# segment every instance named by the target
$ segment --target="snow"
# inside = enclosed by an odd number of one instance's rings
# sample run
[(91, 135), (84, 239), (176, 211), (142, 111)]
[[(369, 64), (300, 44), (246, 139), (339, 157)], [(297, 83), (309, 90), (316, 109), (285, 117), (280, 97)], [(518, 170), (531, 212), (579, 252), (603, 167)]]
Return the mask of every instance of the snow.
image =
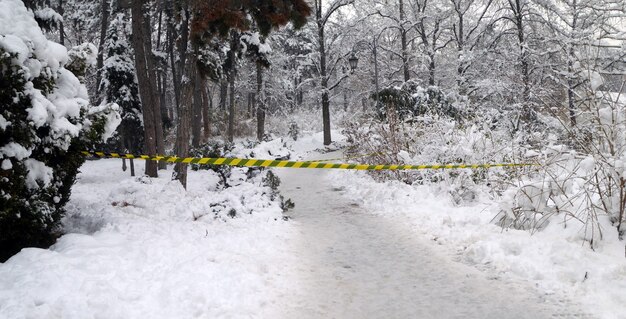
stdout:
[(116, 133), (116, 130), (122, 121), (120, 114), (120, 106), (116, 103), (103, 103), (99, 106), (95, 107), (91, 107), (89, 110), (89, 114), (102, 114), (106, 119), (104, 130), (102, 137), (102, 141), (105, 142)]
[(11, 123), (11, 122), (7, 120), (1, 115), (0, 116), (0, 129), (5, 130)]
[(30, 156), (31, 154), (31, 150), (27, 149), (23, 146), (17, 143), (13, 142), (10, 142), (5, 145), (1, 147), (0, 148), (0, 158), (5, 157), (13, 157), (17, 159), (17, 160), (21, 160)]
[[(239, 180), (236, 186), (221, 190), (212, 171), (190, 171), (187, 192), (176, 182), (171, 182), (169, 172), (160, 172), (161, 179), (130, 178), (127, 172), (121, 172), (121, 160), (100, 160), (86, 162), (73, 190), (64, 224), (69, 232), (50, 249), (27, 248), (0, 266), (0, 318), (190, 318), (257, 317), (277, 307), (271, 305), (277, 302), (276, 293), (290, 284), (281, 276), (286, 263), (295, 263), (281, 249), (294, 229), (291, 223), (283, 220), (278, 203), (269, 199), (269, 189), (260, 186), (260, 176), (250, 181)], [(234, 175), (242, 177), (247, 169), (233, 169)], [(234, 219), (227, 215), (233, 208), (238, 213)], [(136, 161), (138, 171), (143, 168), (142, 162)]]
[(38, 18), (42, 20), (49, 21), (53, 21), (57, 23), (61, 23), (63, 22), (63, 18), (61, 14), (57, 13), (56, 11), (51, 8), (41, 8), (43, 9), (39, 9), (35, 10), (34, 15)]
[[(289, 267), (289, 276), (294, 278), (293, 284), (284, 291), (285, 306), (283, 313), (286, 318), (543, 318), (554, 316), (587, 318), (585, 313), (565, 299), (536, 292), (528, 282), (506, 280), (453, 261), (436, 243), (416, 232), (414, 226), (398, 218), (387, 218), (383, 215), (372, 214), (369, 205), (362, 205), (364, 197), (346, 196), (361, 187), (350, 184), (361, 181), (350, 178), (350, 172), (342, 171), (276, 169), (284, 183), (281, 189), (283, 194), (293, 199), (296, 206), (289, 214), (300, 230), (300, 235), (287, 245), (298, 258), (298, 263)], [(392, 205), (396, 198), (386, 191), (383, 196), (372, 198), (382, 205)], [(340, 185), (328, 180), (329, 175), (344, 181)], [(341, 155), (335, 152), (319, 156), (327, 158)]]
[(4, 159), (0, 167), (3, 170), (10, 170), (13, 166), (10, 160), (8, 159)]
[(570, 221), (566, 230), (563, 223), (554, 222), (535, 234), (526, 231), (502, 228), (493, 224), (493, 219), (500, 209), (496, 201), (485, 198), (471, 206), (457, 206), (449, 195), (428, 186), (409, 185), (398, 182), (377, 183), (370, 177), (359, 172), (333, 172), (331, 178), (335, 187), (345, 189), (346, 196), (368, 211), (406, 225), (442, 248), (462, 262), (483, 270), (503, 280), (522, 280), (531, 284), (546, 295), (558, 295), (567, 296), (600, 318), (623, 318), (626, 311), (626, 297), (622, 294), (626, 287), (626, 264), (624, 260), (624, 244), (615, 238), (607, 239), (594, 251), (582, 244), (580, 232), (583, 225)]
[(40, 161), (31, 158), (24, 160), (24, 164), (27, 170), (26, 181), (25, 179), (26, 184), (29, 189), (35, 189), (39, 188), (38, 181), (40, 181), (44, 187), (49, 186), (53, 178), (53, 170)]
[[(460, 205), (436, 187), (395, 182), (379, 183), (364, 173), (351, 171), (273, 169), (282, 179), (281, 193), (296, 203), (285, 221), (277, 200), (271, 200), (270, 190), (262, 185), (262, 175), (247, 179), (248, 168), (233, 168), (228, 189), (220, 185), (220, 177), (213, 171), (189, 171), (188, 191), (169, 179), (169, 172), (160, 171), (160, 178), (132, 177), (121, 171), (119, 158), (85, 162), (72, 193), (64, 223), (67, 233), (50, 249), (27, 248), (0, 266), (0, 317), (15, 318), (43, 317), (84, 318), (189, 318), (279, 318), (414, 317), (507, 318), (580, 317), (619, 318), (626, 310), (626, 265), (623, 261), (623, 244), (616, 240), (607, 240), (594, 251), (582, 246), (575, 223), (564, 231), (561, 223), (553, 223), (533, 235), (526, 231), (504, 230), (492, 223), (499, 202), (483, 196), (473, 203)], [(233, 153), (268, 158), (287, 154), (295, 159), (334, 158), (342, 155), (321, 147), (322, 133), (302, 135), (296, 142), (287, 138), (260, 143), (251, 149), (238, 145)], [(334, 130), (333, 135), (342, 146), (344, 137)], [(136, 161), (138, 172), (144, 167)], [(235, 218), (229, 216), (234, 208)]]
[(11, 34), (6, 35), (0, 35), (0, 47), (9, 52), (17, 53), (17, 57), (14, 63), (16, 64), (20, 64), (24, 63), (28, 56), (29, 56), (30, 52), (29, 48), (23, 40), (18, 37)]
[(604, 80), (600, 73), (599, 73), (595, 71), (590, 71), (589, 74), (591, 88), (593, 91), (597, 91), (599, 87), (603, 85), (604, 84)]

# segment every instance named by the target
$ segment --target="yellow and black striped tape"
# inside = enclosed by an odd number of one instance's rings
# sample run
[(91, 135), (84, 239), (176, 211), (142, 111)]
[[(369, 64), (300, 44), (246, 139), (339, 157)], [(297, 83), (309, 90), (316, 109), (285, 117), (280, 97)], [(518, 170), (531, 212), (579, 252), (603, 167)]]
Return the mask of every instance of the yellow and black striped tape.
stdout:
[(359, 164), (332, 163), (301, 161), (272, 160), (258, 159), (230, 158), (196, 158), (190, 157), (184, 158), (173, 156), (157, 156), (127, 154), (83, 151), (83, 155), (104, 158), (116, 158), (137, 159), (163, 161), (174, 163), (204, 164), (211, 165), (225, 165), (245, 167), (274, 167), (297, 168), (339, 169), (366, 170), (411, 170), (434, 169), (453, 169), (476, 168), (509, 167), (534, 166), (539, 164), (519, 163), (479, 164), (445, 164), (423, 165), (381, 165)]

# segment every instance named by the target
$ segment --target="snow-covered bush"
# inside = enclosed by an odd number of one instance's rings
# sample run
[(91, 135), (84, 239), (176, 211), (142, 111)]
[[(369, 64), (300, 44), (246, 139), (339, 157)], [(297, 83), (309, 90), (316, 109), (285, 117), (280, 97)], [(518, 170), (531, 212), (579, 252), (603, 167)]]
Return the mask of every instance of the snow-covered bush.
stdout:
[[(204, 157), (213, 158), (229, 157), (234, 148), (234, 144), (229, 142), (224, 142), (217, 140), (213, 140), (198, 146), (200, 147), (192, 148), (189, 153), (191, 157), (196, 157), (200, 158)], [(207, 169), (216, 172), (220, 177), (220, 187), (229, 187), (228, 179), (231, 173), (231, 166), (223, 165), (193, 164), (191, 164), (191, 169), (195, 171), (202, 169)]]
[(435, 86), (423, 87), (414, 81), (407, 81), (399, 87), (391, 87), (385, 88), (372, 97), (379, 102), (377, 112), (379, 118), (383, 119), (387, 117), (389, 112), (387, 108), (392, 107), (395, 111), (400, 119), (405, 119), (417, 116), (430, 115), (438, 115), (455, 119), (458, 121), (467, 116), (466, 108), (459, 108), (463, 104), (457, 103), (440, 88)]
[(620, 93), (593, 92), (594, 99), (581, 105), (581, 112), (578, 118), (579, 124), (575, 132), (569, 131), (567, 143), (572, 146), (560, 145), (547, 146), (541, 153), (543, 167), (538, 173), (525, 176), (517, 182), (515, 186), (506, 192), (502, 202), (501, 213), (497, 219), (503, 226), (534, 230), (541, 229), (553, 222), (581, 231), (582, 239), (589, 242), (592, 249), (605, 235), (605, 229), (612, 226), (616, 227), (619, 238), (623, 238), (626, 227), (626, 120), (625, 112), (626, 100)]
[(35, 20), (33, 12), (28, 10), (20, 0), (4, 0), (0, 4), (0, 110), (0, 260), (4, 260), (25, 246), (46, 246), (53, 243), (58, 232), (58, 224), (70, 195), (70, 189), (84, 158), (80, 151), (89, 144), (99, 142), (112, 127), (108, 122), (117, 118), (115, 105), (106, 105), (96, 110), (90, 110), (86, 87), (65, 66), (73, 62), (65, 47), (47, 40)]
[[(450, 117), (434, 113), (428, 113), (421, 116), (416, 116), (402, 120), (391, 121), (363, 120), (346, 124), (345, 134), (349, 145), (345, 155), (355, 157), (355, 161), (372, 164), (465, 164), (521, 162), (527, 149), (519, 144), (519, 138), (512, 138), (508, 131), (493, 127), (487, 118), (477, 121), (472, 125), (465, 121), (460, 123)], [(422, 170), (418, 171), (374, 171), (370, 173), (379, 180), (394, 179), (410, 184), (421, 184), (430, 183), (450, 194), (455, 202), (459, 203), (475, 199), (481, 189), (496, 194), (501, 192), (507, 187), (507, 183), (527, 168), (495, 168), (489, 169)]]

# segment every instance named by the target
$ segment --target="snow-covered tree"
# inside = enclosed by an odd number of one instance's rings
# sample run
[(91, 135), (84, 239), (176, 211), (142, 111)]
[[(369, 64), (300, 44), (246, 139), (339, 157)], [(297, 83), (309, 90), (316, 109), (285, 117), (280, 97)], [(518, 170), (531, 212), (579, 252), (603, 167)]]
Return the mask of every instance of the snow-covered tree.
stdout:
[(118, 128), (117, 145), (120, 150), (136, 153), (142, 151), (143, 135), (141, 104), (137, 84), (131, 46), (128, 40), (128, 15), (120, 11), (113, 17), (109, 26), (104, 46), (106, 58), (103, 65), (101, 86), (99, 90), (103, 95), (103, 103), (116, 103), (120, 106), (121, 122)]
[(79, 46), (70, 57), (66, 48), (59, 44), (46, 39), (35, 19), (35, 15), (18, 0), (0, 1), (0, 94), (0, 175), (0, 260), (4, 260), (24, 247), (33, 246), (43, 247), (52, 244), (60, 231), (58, 227), (79, 167), (84, 163), (84, 157), (80, 152), (93, 143), (100, 142), (115, 130), (118, 116), (115, 110), (117, 106), (105, 105), (90, 109), (86, 87), (79, 80), (67, 67), (80, 71), (89, 64), (93, 45)]

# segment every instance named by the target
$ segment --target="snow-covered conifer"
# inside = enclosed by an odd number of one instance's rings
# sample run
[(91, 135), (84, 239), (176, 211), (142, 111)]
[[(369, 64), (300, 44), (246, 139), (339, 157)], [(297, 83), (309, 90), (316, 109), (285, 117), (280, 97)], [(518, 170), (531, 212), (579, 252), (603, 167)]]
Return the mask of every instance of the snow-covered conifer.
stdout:
[(24, 247), (33, 246), (47, 246), (53, 243), (59, 231), (58, 225), (70, 195), (70, 188), (74, 182), (78, 169), (84, 161), (84, 156), (80, 153), (88, 144), (99, 141), (115, 127), (115, 106), (105, 105), (95, 109), (90, 108), (86, 88), (66, 66), (77, 61), (76, 56), (71, 57), (64, 46), (46, 39), (35, 19), (35, 14), (24, 6), (23, 1), (8, 0), (0, 2), (0, 101), (0, 220), (0, 260), (4, 260)]
[(117, 130), (118, 134), (115, 143), (122, 149), (133, 153), (141, 150), (143, 138), (143, 130), (141, 106), (137, 84), (131, 46), (128, 40), (128, 16), (123, 13), (117, 13), (112, 19), (108, 29), (104, 47), (106, 58), (103, 65), (102, 77), (99, 91), (103, 94), (103, 101), (117, 103), (120, 107), (121, 123)]

